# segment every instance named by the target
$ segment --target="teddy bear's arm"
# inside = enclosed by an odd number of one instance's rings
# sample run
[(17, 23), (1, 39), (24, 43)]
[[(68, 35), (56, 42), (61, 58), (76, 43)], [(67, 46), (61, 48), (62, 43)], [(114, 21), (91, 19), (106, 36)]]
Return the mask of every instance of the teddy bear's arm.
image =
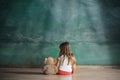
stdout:
[(46, 71), (47, 70), (47, 66), (44, 66), (43, 71)]

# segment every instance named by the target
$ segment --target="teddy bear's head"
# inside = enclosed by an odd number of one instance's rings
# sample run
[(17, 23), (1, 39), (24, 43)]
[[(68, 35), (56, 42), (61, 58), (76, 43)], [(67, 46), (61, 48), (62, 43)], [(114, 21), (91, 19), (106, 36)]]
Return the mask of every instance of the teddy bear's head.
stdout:
[(44, 63), (48, 65), (55, 64), (57, 63), (57, 60), (51, 57), (48, 57), (47, 59), (46, 57)]

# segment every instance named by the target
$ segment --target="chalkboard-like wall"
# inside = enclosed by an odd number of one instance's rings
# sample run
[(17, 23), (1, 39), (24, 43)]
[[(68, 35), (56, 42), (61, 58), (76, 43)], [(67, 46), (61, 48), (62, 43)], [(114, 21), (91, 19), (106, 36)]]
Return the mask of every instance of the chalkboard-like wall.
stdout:
[(2, 66), (6, 65), (19, 66), (30, 66), (39, 65), (43, 64), (43, 61), (45, 57), (51, 56), (57, 58), (57, 57), (59, 53), (59, 44), (65, 41), (69, 41), (71, 45), (74, 54), (77, 60), (77, 64), (82, 65), (120, 65), (120, 36), (119, 38), (120, 32), (120, 13), (120, 1), (118, 0), (0, 0), (0, 62), (1, 60), (0, 65)]

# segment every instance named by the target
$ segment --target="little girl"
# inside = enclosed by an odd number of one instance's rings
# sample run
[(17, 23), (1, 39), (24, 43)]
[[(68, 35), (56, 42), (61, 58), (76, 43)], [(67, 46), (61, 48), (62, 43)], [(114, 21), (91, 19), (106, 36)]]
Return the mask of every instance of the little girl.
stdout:
[(68, 75), (74, 73), (76, 69), (76, 60), (71, 50), (69, 42), (65, 42), (61, 43), (59, 47), (60, 49), (60, 53), (59, 53), (57, 65), (58, 69), (58, 74), (64, 75)]

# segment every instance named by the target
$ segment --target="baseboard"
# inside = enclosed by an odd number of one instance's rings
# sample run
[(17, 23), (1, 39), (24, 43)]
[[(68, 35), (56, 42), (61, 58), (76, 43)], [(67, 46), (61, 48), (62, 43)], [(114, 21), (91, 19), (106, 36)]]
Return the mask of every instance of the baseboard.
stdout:
[(43, 65), (39, 65), (35, 66), (37, 65), (31, 66), (25, 66), (21, 65), (23, 66), (19, 65), (0, 65), (0, 68), (39, 68), (43, 67)]
[[(94, 65), (77, 65), (77, 68), (89, 68), (93, 69), (91, 68), (96, 69), (94, 68), (98, 69), (96, 68), (102, 69), (106, 68), (115, 69), (120, 69), (120, 66), (108, 66)], [(0, 65), (0, 68), (40, 68), (44, 66), (42, 65), (38, 65), (34, 66), (36, 65), (32, 66), (23, 66), (9, 65)]]
[(90, 65), (78, 65), (77, 68), (92, 68), (96, 69), (94, 68), (98, 69), (96, 68), (102, 69), (106, 68), (115, 69), (120, 69), (120, 66), (102, 66)]

